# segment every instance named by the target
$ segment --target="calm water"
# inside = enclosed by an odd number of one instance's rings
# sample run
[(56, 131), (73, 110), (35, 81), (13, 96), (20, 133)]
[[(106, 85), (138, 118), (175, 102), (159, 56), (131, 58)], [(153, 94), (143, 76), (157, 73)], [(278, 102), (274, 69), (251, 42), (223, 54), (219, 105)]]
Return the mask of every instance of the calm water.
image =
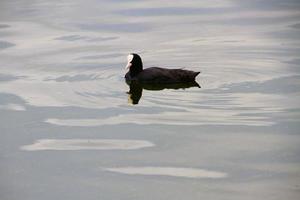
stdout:
[[(294, 200), (300, 197), (300, 48), (300, 2), (296, 0), (249, 0), (177, 1), (167, 2), (161, 1), (55, 0), (51, 1), (41, 0), (1, 0), (0, 6), (0, 200), (38, 200), (42, 199), (137, 200), (228, 199), (232, 200), (249, 199), (285, 199)], [(126, 55), (131, 52), (137, 52), (142, 56), (145, 66), (182, 67), (201, 72), (197, 79), (202, 88), (153, 91), (144, 89), (138, 105), (130, 105), (129, 88), (123, 80)]]

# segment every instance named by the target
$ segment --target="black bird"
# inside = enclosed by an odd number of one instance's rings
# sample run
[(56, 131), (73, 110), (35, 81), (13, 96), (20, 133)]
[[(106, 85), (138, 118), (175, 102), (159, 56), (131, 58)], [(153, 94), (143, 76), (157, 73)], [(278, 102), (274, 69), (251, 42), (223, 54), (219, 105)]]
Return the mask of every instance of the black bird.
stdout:
[(143, 70), (143, 65), (141, 57), (137, 54), (133, 53), (128, 55), (127, 60), (128, 58), (128, 63), (126, 67), (128, 71), (125, 76), (126, 82), (130, 84), (130, 82), (135, 81), (136, 81), (141, 84), (149, 83), (150, 84), (166, 84), (187, 83), (192, 83), (196, 84), (200, 87), (196, 82), (195, 77), (201, 72), (196, 72), (188, 70), (180, 69), (169, 69), (157, 67), (152, 67), (144, 69)]

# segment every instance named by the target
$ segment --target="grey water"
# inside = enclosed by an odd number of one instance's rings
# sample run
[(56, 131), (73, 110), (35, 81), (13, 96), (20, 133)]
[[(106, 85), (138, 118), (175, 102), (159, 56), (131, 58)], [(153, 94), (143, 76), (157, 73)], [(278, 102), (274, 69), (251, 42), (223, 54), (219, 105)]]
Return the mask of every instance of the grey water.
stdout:
[[(300, 196), (300, 2), (296, 0), (248, 0), (171, 1), (99, 0), (29, 0), (1, 0), (0, 5), (0, 200), (102, 199), (149, 200), (155, 199), (170, 200), (220, 199), (297, 200)], [(139, 89), (138, 102), (133, 102), (129, 86), (125, 83), (124, 78), (127, 55), (133, 52), (140, 54), (146, 67), (157, 66), (171, 68), (183, 68), (202, 72), (196, 79), (201, 88), (196, 87), (158, 90)]]

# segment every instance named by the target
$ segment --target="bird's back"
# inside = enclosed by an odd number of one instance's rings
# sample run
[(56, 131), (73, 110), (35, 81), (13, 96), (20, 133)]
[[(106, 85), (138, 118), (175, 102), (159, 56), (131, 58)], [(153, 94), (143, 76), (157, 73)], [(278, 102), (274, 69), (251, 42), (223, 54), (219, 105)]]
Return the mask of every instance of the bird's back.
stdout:
[(152, 68), (147, 68), (138, 74), (137, 79), (139, 82), (143, 82), (162, 83), (173, 83), (186, 82), (190, 82), (195, 81), (195, 77), (201, 72), (196, 72), (188, 70), (178, 69), (170, 69), (155, 67), (150, 67)]

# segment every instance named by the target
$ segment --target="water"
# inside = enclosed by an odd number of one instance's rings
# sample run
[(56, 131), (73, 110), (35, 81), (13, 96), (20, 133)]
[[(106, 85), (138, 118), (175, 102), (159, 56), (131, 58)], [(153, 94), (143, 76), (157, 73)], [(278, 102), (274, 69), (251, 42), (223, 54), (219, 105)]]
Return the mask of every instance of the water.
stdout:
[[(300, 1), (259, 0), (253, 1), (230, 0), (196, 1), (113, 1), (79, 0), (51, 1), (39, 0), (33, 1), (5, 0), (0, 2), (0, 144), (0, 194), (2, 200), (33, 199), (171, 199), (300, 199), (300, 138), (299, 134), (300, 98), (300, 47)], [(132, 52), (140, 53), (145, 66), (158, 66), (171, 68), (182, 67), (201, 72), (197, 79), (202, 89), (196, 87), (175, 90), (169, 89), (154, 91), (144, 89), (137, 105), (130, 104), (129, 88), (124, 81), (126, 55)]]

